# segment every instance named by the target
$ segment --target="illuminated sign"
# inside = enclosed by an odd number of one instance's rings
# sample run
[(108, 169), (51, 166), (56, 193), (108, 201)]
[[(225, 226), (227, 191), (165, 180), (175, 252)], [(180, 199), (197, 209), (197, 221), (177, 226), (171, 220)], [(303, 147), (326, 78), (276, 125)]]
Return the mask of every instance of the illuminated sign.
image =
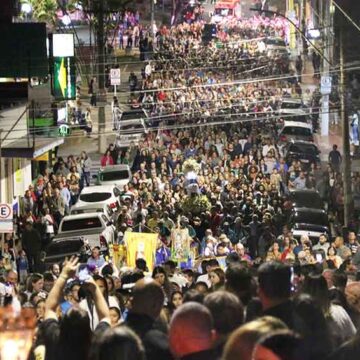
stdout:
[(73, 57), (74, 55), (74, 35), (72, 34), (53, 34), (53, 51), (52, 55), (55, 57)]
[(61, 124), (63, 125), (60, 125), (58, 130), (59, 134), (59, 136), (65, 137), (70, 135), (71, 134), (71, 130), (70, 126), (66, 124)]
[(76, 86), (75, 63), (75, 57), (54, 57), (53, 74), (52, 73), (53, 83), (53, 94), (56, 100), (68, 100), (75, 99), (76, 95)]

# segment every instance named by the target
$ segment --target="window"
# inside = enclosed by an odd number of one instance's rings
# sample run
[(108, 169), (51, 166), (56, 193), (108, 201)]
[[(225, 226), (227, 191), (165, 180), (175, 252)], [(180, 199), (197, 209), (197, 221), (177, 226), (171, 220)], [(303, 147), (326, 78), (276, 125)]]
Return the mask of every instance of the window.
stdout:
[(93, 192), (95, 193), (84, 194), (80, 194), (80, 200), (86, 202), (99, 202), (107, 200), (111, 198), (111, 193), (109, 192), (98, 193), (100, 192)]
[(101, 172), (99, 175), (100, 181), (104, 182), (105, 181), (124, 180), (129, 179), (130, 176), (128, 171), (126, 170), (119, 170), (115, 171), (111, 171)]
[(49, 256), (59, 255), (59, 256), (63, 254), (73, 254), (79, 252), (83, 246), (84, 245), (82, 240), (81, 239), (78, 239), (74, 240), (70, 240), (54, 242), (49, 245), (46, 250), (46, 255)]
[(299, 109), (303, 107), (301, 103), (299, 102), (300, 103), (294, 102), (283, 102), (281, 106), (282, 109)]
[(308, 128), (299, 127), (293, 126), (287, 126), (289, 127), (285, 127), (282, 132), (283, 135), (304, 136), (311, 136), (311, 130)]
[(265, 40), (265, 43), (268, 45), (280, 46), (284, 46), (284, 47), (286, 46), (285, 42), (281, 39), (277, 39), (269, 38)]
[(144, 127), (141, 122), (137, 123), (136, 123), (125, 125), (121, 125), (121, 121), (120, 123), (120, 132), (124, 132), (128, 133), (135, 132), (142, 132), (144, 131)]
[(93, 218), (77, 219), (67, 220), (63, 222), (62, 227), (62, 231), (74, 231), (88, 229), (101, 228), (102, 224), (99, 218), (97, 217), (91, 217)]
[(328, 226), (328, 221), (327, 216), (324, 212), (324, 214), (320, 214), (308, 213), (303, 212), (301, 213), (295, 214), (295, 222), (300, 223), (316, 225), (323, 226)]
[(296, 144), (292, 144), (290, 147), (289, 151), (297, 153), (301, 153), (310, 155), (314, 155), (318, 154), (318, 150), (316, 147), (316, 146), (308, 144), (302, 144), (300, 145)]

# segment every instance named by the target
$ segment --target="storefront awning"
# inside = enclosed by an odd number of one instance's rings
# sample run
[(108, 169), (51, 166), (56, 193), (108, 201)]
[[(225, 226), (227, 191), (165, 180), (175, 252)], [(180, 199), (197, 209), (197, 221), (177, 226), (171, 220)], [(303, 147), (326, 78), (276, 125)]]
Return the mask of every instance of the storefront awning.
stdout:
[(1, 149), (1, 156), (5, 158), (26, 158), (30, 159), (35, 158), (64, 143), (64, 138), (35, 138), (35, 143), (33, 147), (32, 138), (30, 140), (26, 137), (18, 139), (17, 141), (8, 144)]

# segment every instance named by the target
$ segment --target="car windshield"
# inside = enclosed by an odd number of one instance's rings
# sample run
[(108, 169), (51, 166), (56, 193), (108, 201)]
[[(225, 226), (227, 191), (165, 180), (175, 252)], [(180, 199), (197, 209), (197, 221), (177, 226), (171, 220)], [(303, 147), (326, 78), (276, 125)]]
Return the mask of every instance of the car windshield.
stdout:
[(311, 212), (302, 212), (300, 213), (296, 213), (294, 219), (296, 223), (300, 223), (316, 225), (323, 226), (328, 226), (328, 221), (326, 213), (321, 213), (315, 214)]
[(73, 254), (77, 252), (82, 248), (84, 244), (82, 240), (81, 239), (78, 239), (74, 240), (70, 240), (55, 242), (51, 243), (46, 249), (46, 255), (49, 256), (65, 254)]
[(91, 193), (85, 194), (80, 194), (80, 200), (86, 202), (99, 202), (107, 200), (111, 198), (111, 193), (109, 192), (95, 192)]
[(289, 151), (297, 153), (301, 153), (313, 155), (318, 153), (318, 151), (315, 145), (309, 144), (291, 144), (289, 150)]
[(132, 112), (123, 112), (122, 117), (121, 115), (121, 120), (134, 120), (144, 118), (145, 116), (144, 112), (140, 111), (136, 111)]
[(281, 39), (269, 39), (269, 38), (265, 40), (265, 42), (267, 45), (284, 46), (284, 47), (286, 46), (285, 42)]
[(286, 135), (301, 136), (311, 136), (311, 130), (308, 128), (299, 127), (295, 126), (288, 126), (283, 129), (282, 134)]
[(226, 8), (219, 8), (215, 9), (215, 11), (216, 16), (217, 15), (224, 16), (231, 16), (233, 12), (232, 9)]
[(302, 104), (301, 103), (293, 102), (284, 102), (281, 104), (281, 108), (284, 109), (297, 109), (302, 108)]
[(104, 212), (104, 209), (102, 208), (87, 208), (85, 209), (75, 209), (71, 210), (71, 214), (75, 214), (73, 215), (80, 214), (89, 213), (100, 212), (100, 213)]
[(92, 218), (78, 219), (71, 219), (63, 221), (62, 227), (62, 231), (74, 231), (88, 229), (101, 228), (102, 226), (100, 219), (97, 217), (90, 217)]
[(125, 180), (129, 178), (129, 172), (126, 170), (118, 170), (116, 171), (111, 171), (101, 172), (99, 175), (100, 181), (110, 181), (121, 180)]
[(297, 207), (305, 207), (312, 208), (321, 209), (323, 205), (320, 197), (319, 194), (312, 192), (306, 193), (308, 192), (302, 192), (300, 193), (292, 193), (291, 196), (292, 202), (296, 204), (294, 205)]

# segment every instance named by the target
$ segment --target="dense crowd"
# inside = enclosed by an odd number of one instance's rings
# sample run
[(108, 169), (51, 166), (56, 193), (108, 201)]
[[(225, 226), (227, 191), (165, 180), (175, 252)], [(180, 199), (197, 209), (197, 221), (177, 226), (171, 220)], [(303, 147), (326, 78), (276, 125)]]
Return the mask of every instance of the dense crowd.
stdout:
[[(141, 256), (133, 269), (124, 262), (119, 265), (101, 253), (96, 245), (92, 250), (85, 267), (91, 276), (85, 279), (80, 276), (78, 258), (74, 257), (45, 269), (40, 255), (53, 238), (62, 219), (76, 201), (81, 190), (90, 185), (91, 158), (84, 152), (78, 157), (59, 158), (51, 169), (44, 171), (27, 190), (18, 210), (17, 232), (6, 235), (0, 262), (0, 305), (12, 307), (15, 313), (28, 306), (36, 311), (37, 329), (29, 358), (60, 359), (158, 359), (224, 359), (276, 359), (285, 360), (352, 359), (359, 357), (360, 289), (357, 272), (360, 265), (360, 247), (357, 237), (358, 225), (354, 222), (348, 225), (348, 232), (342, 233), (343, 194), (340, 154), (335, 147), (324, 170), (313, 164), (305, 166), (299, 161), (285, 162), (283, 144), (276, 141), (276, 123), (272, 116), (284, 96), (301, 95), (288, 58), (260, 56), (254, 39), (278, 30), (271, 27), (232, 26), (217, 29), (222, 44), (209, 43), (207, 47), (202, 46), (201, 23), (179, 25), (159, 35), (158, 43), (160, 50), (154, 66), (145, 68), (140, 101), (151, 111), (151, 119), (170, 114), (173, 122), (163, 123), (157, 132), (151, 130), (143, 140), (123, 151), (111, 144), (101, 160), (101, 165), (128, 164), (132, 171), (131, 181), (122, 189), (119, 199), (121, 206), (113, 215), (118, 234), (118, 245), (124, 245), (123, 236), (127, 231), (156, 233), (158, 238), (153, 270)], [(314, 242), (304, 235), (297, 240), (287, 222), (292, 208), (288, 193), (293, 189), (317, 189), (332, 220), (333, 239), (323, 234)], [(176, 228), (185, 229), (191, 241), (189, 261), (178, 264), (172, 260), (172, 231)], [(225, 118), (232, 111), (243, 114), (247, 121), (214, 125), (204, 123), (204, 119)], [(291, 75), (288, 79), (251, 82), (240, 82), (254, 77)], [(359, 188), (359, 176), (353, 176), (354, 189)], [(183, 126), (191, 121), (197, 123), (190, 127)], [(165, 127), (176, 124), (172, 130)]]

